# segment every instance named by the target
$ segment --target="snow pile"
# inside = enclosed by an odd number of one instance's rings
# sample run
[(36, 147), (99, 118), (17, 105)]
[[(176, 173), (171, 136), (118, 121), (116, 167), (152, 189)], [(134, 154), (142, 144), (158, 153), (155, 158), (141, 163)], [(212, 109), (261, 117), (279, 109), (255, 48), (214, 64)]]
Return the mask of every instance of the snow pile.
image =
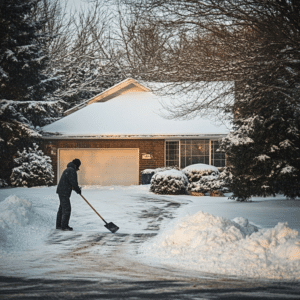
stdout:
[(169, 194), (171, 195), (186, 194), (187, 184), (188, 186), (188, 180), (184, 173), (180, 171), (173, 169), (172, 170), (168, 170), (160, 172), (155, 173), (152, 178), (151, 181), (150, 191), (157, 194)]
[(177, 170), (176, 167), (160, 167), (162, 168), (150, 169), (146, 169), (141, 172), (143, 174), (152, 174), (160, 172), (169, 170), (173, 170), (173, 169)]
[(237, 218), (232, 221), (226, 218), (218, 217), (200, 211), (194, 215), (183, 218), (169, 230), (164, 232), (152, 240), (144, 244), (140, 249), (145, 256), (155, 257), (159, 261), (183, 268), (193, 269), (198, 271), (231, 275), (259, 278), (283, 279), (300, 280), (300, 240), (298, 236), (298, 231), (290, 229), (286, 223), (278, 223), (274, 228), (257, 230), (257, 228), (249, 223), (247, 219), (241, 218)]
[(14, 231), (18, 230), (19, 227), (23, 227), (29, 224), (34, 217), (32, 208), (32, 204), (28, 201), (21, 199), (14, 195), (7, 197), (4, 201), (0, 202), (0, 243), (6, 242), (9, 234), (13, 234)]
[(195, 164), (188, 166), (187, 167), (183, 169), (183, 171), (188, 173), (189, 172), (198, 172), (213, 171), (217, 173), (218, 173), (218, 168), (214, 166), (205, 164), (198, 163), (200, 164)]

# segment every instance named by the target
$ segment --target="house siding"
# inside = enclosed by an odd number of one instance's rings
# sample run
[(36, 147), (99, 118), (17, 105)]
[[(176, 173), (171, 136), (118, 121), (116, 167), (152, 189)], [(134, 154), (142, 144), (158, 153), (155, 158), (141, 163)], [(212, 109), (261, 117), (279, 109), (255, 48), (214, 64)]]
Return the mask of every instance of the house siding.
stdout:
[[(53, 169), (55, 177), (54, 180), (54, 184), (58, 183), (57, 182), (57, 168), (58, 150), (62, 148), (69, 148), (71, 149), (82, 148), (139, 148), (139, 184), (143, 183), (142, 182), (142, 176), (141, 172), (146, 169), (152, 169), (165, 166), (165, 152), (164, 147), (165, 143), (163, 139), (159, 139), (157, 140), (153, 139), (149, 140), (138, 139), (134, 140), (128, 139), (124, 140), (120, 139), (106, 139), (97, 140), (93, 139), (79, 140), (74, 139), (74, 140), (54, 140), (44, 140), (42, 147), (45, 154), (51, 157)], [(142, 159), (142, 154), (151, 154), (153, 159)]]

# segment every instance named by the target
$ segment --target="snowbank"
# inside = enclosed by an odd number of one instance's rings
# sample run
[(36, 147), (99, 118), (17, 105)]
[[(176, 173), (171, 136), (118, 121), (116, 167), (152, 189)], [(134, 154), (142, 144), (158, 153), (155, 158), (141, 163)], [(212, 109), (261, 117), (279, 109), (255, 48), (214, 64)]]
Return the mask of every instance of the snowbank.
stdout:
[(7, 236), (17, 229), (19, 227), (23, 227), (29, 224), (31, 219), (33, 218), (33, 214), (32, 207), (31, 203), (29, 201), (20, 199), (14, 195), (7, 197), (4, 201), (0, 202), (0, 242), (4, 244), (7, 240)]
[(249, 223), (247, 219), (243, 218), (237, 218), (232, 221), (226, 218), (218, 217), (199, 211), (198, 213), (184, 218), (180, 220), (170, 229), (161, 233), (160, 235), (141, 246), (140, 250), (143, 255), (151, 259), (152, 262), (155, 257), (159, 262), (170, 264), (178, 267), (213, 273), (258, 278), (283, 279), (300, 280), (300, 239), (298, 236), (298, 231), (290, 229), (286, 223), (278, 223), (274, 228), (268, 229), (258, 229)]

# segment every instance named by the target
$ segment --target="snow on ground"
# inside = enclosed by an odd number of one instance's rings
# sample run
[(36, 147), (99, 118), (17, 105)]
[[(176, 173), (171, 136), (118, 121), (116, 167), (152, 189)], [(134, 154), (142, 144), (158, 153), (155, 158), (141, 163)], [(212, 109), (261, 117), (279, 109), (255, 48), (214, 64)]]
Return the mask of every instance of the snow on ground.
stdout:
[[(25, 188), (6, 188), (0, 190), (0, 276), (53, 276), (57, 278), (67, 270), (71, 276), (83, 276), (77, 268), (79, 264), (85, 265), (89, 260), (93, 263), (92, 254), (105, 259), (106, 254), (112, 252), (112, 243), (122, 246), (115, 252), (118, 257), (111, 260), (118, 264), (129, 257), (131, 261), (138, 260), (153, 266), (163, 265), (193, 271), (201, 272), (259, 278), (300, 280), (300, 240), (298, 234), (300, 230), (300, 200), (287, 200), (280, 196), (273, 198), (254, 198), (252, 202), (242, 203), (229, 200), (225, 197), (195, 197), (183, 195), (177, 196), (156, 195), (149, 192), (149, 185), (124, 187), (83, 187), (83, 194), (87, 199), (108, 222), (112, 221), (121, 228), (115, 235), (107, 231), (103, 223), (79, 195), (73, 194), (71, 198), (72, 210), (70, 225), (74, 227), (74, 232), (63, 232), (55, 230), (55, 221), (58, 204), (58, 198), (53, 187)], [(78, 248), (85, 252), (79, 254), (80, 260), (72, 261), (69, 254), (79, 255)], [(89, 270), (88, 276), (97, 278), (97, 272)], [(142, 235), (147, 238), (141, 240)]]
[(211, 272), (219, 274), (242, 276), (257, 278), (289, 279), (300, 280), (300, 240), (298, 235), (298, 231), (290, 229), (286, 223), (280, 223), (271, 229), (262, 229), (256, 232), (254, 226), (249, 224), (247, 219), (234, 219), (237, 221), (242, 221), (242, 225), (228, 219), (214, 216), (201, 211), (182, 219), (169, 229), (161, 234), (153, 240), (147, 242), (141, 247), (141, 251), (144, 255), (157, 258), (160, 262), (169, 264), (186, 269), (198, 270), (204, 272)]

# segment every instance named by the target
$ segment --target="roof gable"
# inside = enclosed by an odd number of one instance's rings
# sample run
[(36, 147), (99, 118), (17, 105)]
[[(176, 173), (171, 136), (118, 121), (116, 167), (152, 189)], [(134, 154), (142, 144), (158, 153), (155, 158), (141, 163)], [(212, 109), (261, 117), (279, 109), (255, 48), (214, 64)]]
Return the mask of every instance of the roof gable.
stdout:
[(151, 90), (149, 89), (135, 80), (131, 78), (127, 78), (127, 79), (113, 86), (97, 95), (76, 106), (64, 112), (64, 115), (68, 115), (93, 103), (100, 102), (105, 102), (116, 97), (124, 94), (130, 92), (147, 92)]

